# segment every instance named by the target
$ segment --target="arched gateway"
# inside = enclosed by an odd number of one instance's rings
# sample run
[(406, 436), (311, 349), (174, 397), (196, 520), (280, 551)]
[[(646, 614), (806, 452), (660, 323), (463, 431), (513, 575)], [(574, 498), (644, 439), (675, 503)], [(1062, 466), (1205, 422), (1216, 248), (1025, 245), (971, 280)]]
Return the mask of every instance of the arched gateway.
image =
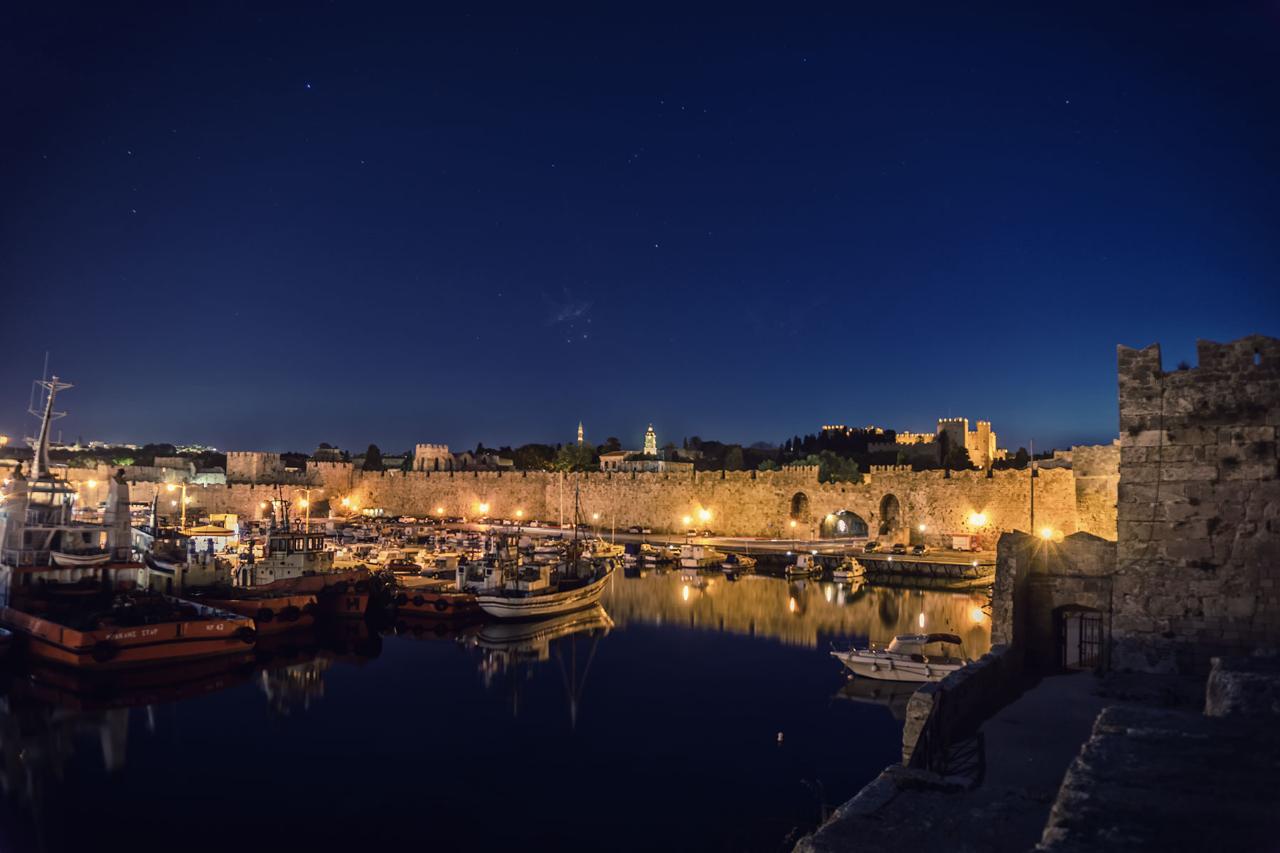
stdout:
[(865, 520), (857, 514), (847, 510), (841, 510), (824, 517), (820, 529), (820, 538), (850, 538), (867, 537), (869, 528)]

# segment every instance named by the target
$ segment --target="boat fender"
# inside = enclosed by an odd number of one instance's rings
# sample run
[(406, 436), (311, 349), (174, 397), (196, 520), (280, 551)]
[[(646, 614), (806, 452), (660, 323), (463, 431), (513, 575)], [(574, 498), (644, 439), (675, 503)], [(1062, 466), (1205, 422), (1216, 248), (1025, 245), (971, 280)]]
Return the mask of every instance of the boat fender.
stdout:
[(422, 595), (416, 595), (412, 600), (415, 607), (422, 607), (425, 601)]
[(99, 663), (105, 663), (116, 657), (119, 651), (118, 647), (112, 642), (105, 640), (99, 640), (92, 648), (91, 654), (94, 660)]
[(301, 612), (306, 615), (314, 615), (319, 609), (317, 604), (315, 601), (311, 601), (302, 607)]
[(301, 614), (301, 610), (295, 606), (290, 605), (282, 609), (278, 617), (281, 621), (290, 622), (297, 621)]
[(247, 644), (253, 644), (256, 639), (256, 631), (253, 629), (246, 626), (236, 630), (234, 636)]
[(398, 606), (402, 606), (406, 604), (409, 600), (407, 594), (403, 593), (398, 593), (395, 598), (395, 602)]
[(273, 620), (275, 615), (273, 610), (268, 607), (261, 607), (254, 617), (256, 623), (263, 624), (269, 623)]
[(439, 598), (434, 601), (434, 608), (441, 613), (448, 609), (450, 603), (445, 599)]

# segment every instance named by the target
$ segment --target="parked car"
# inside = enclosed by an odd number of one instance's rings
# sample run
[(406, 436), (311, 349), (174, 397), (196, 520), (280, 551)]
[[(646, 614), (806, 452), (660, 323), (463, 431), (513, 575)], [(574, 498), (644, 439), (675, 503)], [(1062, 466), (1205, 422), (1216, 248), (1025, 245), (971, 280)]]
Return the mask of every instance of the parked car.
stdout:
[(644, 527), (641, 529), (641, 533), (647, 535), (652, 534), (652, 529), (648, 527)]
[(907, 546), (903, 543), (894, 543), (891, 549), (891, 553), (895, 555), (907, 555)]
[(704, 529), (697, 534), (698, 536), (706, 538), (707, 537), (712, 537), (717, 535), (708, 529)]
[(928, 549), (926, 545), (922, 544), (917, 544), (911, 549), (911, 553), (916, 556), (921, 556), (927, 553)]
[(863, 549), (864, 553), (874, 553), (880, 550), (880, 543), (875, 540), (870, 540), (864, 544)]
[(640, 534), (643, 532), (641, 527), (637, 525), (633, 525), (628, 528), (628, 532), (632, 534)]

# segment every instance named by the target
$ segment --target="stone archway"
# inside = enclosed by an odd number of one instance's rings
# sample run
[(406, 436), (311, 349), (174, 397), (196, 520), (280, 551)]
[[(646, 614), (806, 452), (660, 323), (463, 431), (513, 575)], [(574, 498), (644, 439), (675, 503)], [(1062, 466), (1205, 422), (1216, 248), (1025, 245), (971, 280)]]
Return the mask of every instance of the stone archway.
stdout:
[(810, 508), (809, 499), (807, 495), (803, 492), (797, 492), (792, 497), (790, 503), (790, 518), (794, 520), (801, 520), (808, 517)]
[(820, 538), (858, 538), (868, 536), (869, 526), (862, 517), (848, 510), (840, 510), (824, 517), (820, 527)]
[(880, 536), (892, 536), (898, 531), (902, 524), (900, 503), (897, 497), (891, 493), (882, 496), (879, 507), (879, 525), (878, 530)]

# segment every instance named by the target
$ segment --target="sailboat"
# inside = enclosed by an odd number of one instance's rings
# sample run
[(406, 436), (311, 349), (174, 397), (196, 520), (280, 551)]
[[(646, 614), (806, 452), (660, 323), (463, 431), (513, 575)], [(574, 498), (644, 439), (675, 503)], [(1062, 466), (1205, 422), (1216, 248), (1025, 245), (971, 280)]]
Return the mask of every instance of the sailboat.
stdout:
[[(578, 538), (579, 524), (575, 524), (574, 538), (567, 547), (564, 561), (556, 565), (544, 564), (497, 563), (487, 567), (478, 583), (463, 576), (463, 569), (459, 570), (459, 589), (473, 589), (477, 594), (477, 603), (486, 614), (501, 619), (524, 619), (543, 618), (590, 607), (597, 603), (619, 561), (615, 556), (597, 557), (587, 556), (585, 543)], [(575, 517), (580, 519), (579, 498), (575, 490)]]

